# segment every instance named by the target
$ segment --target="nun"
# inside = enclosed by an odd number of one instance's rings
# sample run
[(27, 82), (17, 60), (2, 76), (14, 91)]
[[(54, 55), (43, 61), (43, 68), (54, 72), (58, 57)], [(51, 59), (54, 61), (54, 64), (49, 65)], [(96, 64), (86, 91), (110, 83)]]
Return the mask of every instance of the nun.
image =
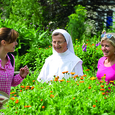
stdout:
[(50, 81), (54, 79), (54, 76), (59, 76), (59, 80), (61, 80), (63, 78), (67, 79), (72, 76), (70, 74), (66, 74), (66, 75), (61, 72), (65, 72), (65, 71), (69, 73), (71, 72), (75, 72), (74, 76), (75, 75), (82, 76), (83, 74), (82, 63), (83, 63), (81, 59), (75, 55), (73, 46), (71, 37), (70, 35), (66, 30), (62, 29), (57, 29), (52, 32), (52, 44), (53, 54), (47, 58), (46, 58), (45, 62), (37, 79), (40, 82), (46, 82)]

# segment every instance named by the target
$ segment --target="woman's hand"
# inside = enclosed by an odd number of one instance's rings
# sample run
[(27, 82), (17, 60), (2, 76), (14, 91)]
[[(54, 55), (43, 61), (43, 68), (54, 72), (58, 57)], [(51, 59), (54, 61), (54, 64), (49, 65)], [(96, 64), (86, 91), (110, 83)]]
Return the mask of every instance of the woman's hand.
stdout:
[(20, 69), (20, 75), (23, 79), (24, 78), (29, 74), (29, 68), (27, 66), (26, 64), (26, 66)]
[[(2, 107), (3, 103), (1, 102), (0, 103), (0, 107)], [(4, 98), (0, 98), (0, 101), (3, 100), (4, 100)]]

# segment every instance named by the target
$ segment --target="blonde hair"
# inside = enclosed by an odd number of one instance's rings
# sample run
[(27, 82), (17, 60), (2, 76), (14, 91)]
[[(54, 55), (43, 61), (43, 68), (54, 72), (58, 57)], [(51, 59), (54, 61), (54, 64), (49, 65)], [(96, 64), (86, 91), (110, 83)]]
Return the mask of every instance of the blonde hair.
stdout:
[[(109, 41), (115, 48), (115, 33), (106, 33), (104, 37), (101, 38), (101, 43), (105, 40)], [(114, 35), (110, 38), (107, 38), (107, 35), (109, 34)]]

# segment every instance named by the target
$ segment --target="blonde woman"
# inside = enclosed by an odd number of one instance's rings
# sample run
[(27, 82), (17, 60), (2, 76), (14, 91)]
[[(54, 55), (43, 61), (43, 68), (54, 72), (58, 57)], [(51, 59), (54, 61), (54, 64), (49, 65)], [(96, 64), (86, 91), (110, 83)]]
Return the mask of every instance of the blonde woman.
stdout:
[(101, 36), (101, 48), (104, 56), (99, 59), (97, 69), (98, 67), (97, 75), (97, 77), (100, 81), (102, 77), (105, 76), (105, 80), (107, 83), (107, 84), (111, 81), (115, 80), (115, 33), (103, 33)]

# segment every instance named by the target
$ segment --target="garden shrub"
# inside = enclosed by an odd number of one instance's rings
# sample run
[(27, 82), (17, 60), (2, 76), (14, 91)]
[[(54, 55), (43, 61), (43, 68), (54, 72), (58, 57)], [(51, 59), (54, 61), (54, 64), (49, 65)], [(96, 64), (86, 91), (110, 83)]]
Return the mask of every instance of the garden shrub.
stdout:
[(45, 48), (43, 48), (33, 47), (28, 50), (28, 51), (29, 52), (24, 55), (18, 57), (17, 55), (15, 59), (16, 63), (15, 66), (15, 70), (19, 70), (19, 68), (24, 67), (22, 66), (28, 65), (28, 66), (32, 72), (33, 71), (38, 70), (40, 72), (41, 69), (44, 63), (46, 58), (50, 56), (52, 53), (52, 49), (50, 45), (49, 47)]
[(2, 17), (10, 19), (15, 22), (19, 21), (23, 23), (25, 20), (25, 24), (29, 26), (30, 24), (30, 23), (36, 26), (37, 25), (38, 27), (40, 23), (43, 24), (39, 21), (42, 21), (42, 10), (40, 5), (38, 1), (36, 0), (17, 0), (19, 1), (12, 0), (8, 1), (10, 0), (5, 0), (5, 3), (4, 0), (1, 0), (0, 8), (1, 6), (2, 8)]
[(84, 7), (80, 5), (79, 5), (75, 7), (75, 13), (71, 14), (69, 17), (69, 21), (67, 25), (67, 29), (70, 34), (72, 38), (72, 39), (74, 43), (76, 39), (81, 40), (82, 35), (85, 33), (86, 27), (85, 21), (86, 17), (86, 11), (85, 7)]
[(82, 41), (84, 36), (86, 36), (90, 38), (93, 32), (93, 34), (96, 34), (94, 28), (95, 30), (94, 22), (89, 19), (87, 19), (87, 10), (82, 5), (79, 5), (75, 6), (75, 13), (73, 13), (69, 16), (69, 20), (66, 26), (66, 28), (70, 34), (72, 38), (74, 44), (77, 38), (79, 41)]
[[(99, 58), (100, 58), (104, 55), (103, 54), (101, 50), (100, 39), (100, 35), (99, 37), (95, 36), (91, 38), (87, 38), (87, 37), (82, 40), (82, 42), (78, 41), (78, 39), (76, 39), (74, 46), (74, 50), (76, 55), (81, 59), (82, 59), (83, 63), (83, 67), (85, 67), (92, 70), (93, 72), (97, 70), (97, 65)], [(85, 48), (86, 46), (86, 50)]]

